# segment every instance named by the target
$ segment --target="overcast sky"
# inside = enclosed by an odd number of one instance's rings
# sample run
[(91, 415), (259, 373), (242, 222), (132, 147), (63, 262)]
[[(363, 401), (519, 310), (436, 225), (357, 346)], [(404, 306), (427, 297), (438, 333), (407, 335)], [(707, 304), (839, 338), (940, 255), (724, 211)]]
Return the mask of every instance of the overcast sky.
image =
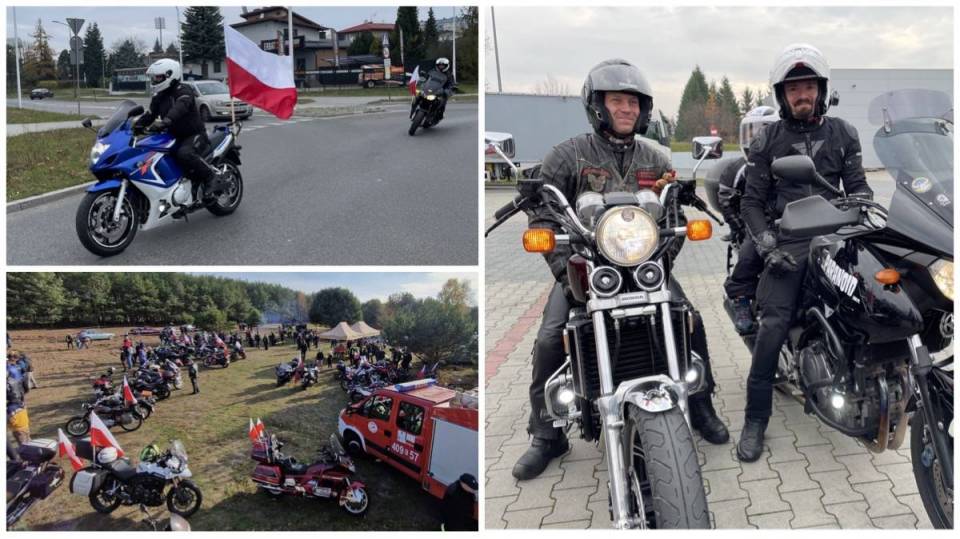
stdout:
[[(69, 45), (69, 28), (51, 21), (67, 22), (63, 18), (81, 18), (87, 21), (81, 31), (81, 37), (90, 23), (96, 21), (104, 37), (105, 47), (110, 48), (117, 40), (129, 37), (136, 37), (143, 41), (149, 48), (160, 35), (154, 27), (154, 17), (164, 17), (166, 28), (163, 32), (163, 47), (167, 46), (176, 33), (176, 8), (172, 5), (145, 7), (57, 7), (17, 6), (16, 11), (19, 38), (27, 44), (39, 18), (51, 39), (51, 44), (56, 56)], [(366, 21), (394, 23), (396, 19), (396, 6), (331, 7), (296, 6), (293, 11), (320, 25), (341, 30)], [(245, 21), (240, 15), (242, 11), (239, 6), (219, 6), (225, 22), (229, 24)], [(441, 19), (453, 16), (454, 8), (447, 6), (433, 6), (435, 17)], [(13, 9), (8, 6), (6, 10), (7, 20), (7, 38), (13, 38)], [(427, 6), (419, 9), (420, 20), (426, 20), (428, 12)], [(256, 9), (260, 6), (249, 5), (248, 10)], [(181, 18), (185, 7), (180, 6)]]
[[(769, 70), (777, 52), (792, 42), (807, 42), (819, 47), (833, 68), (951, 68), (953, 64), (953, 9), (948, 7), (920, 8), (811, 7), (797, 8), (727, 7), (686, 7), (666, 8), (644, 7), (517, 7), (497, 6), (495, 12), (503, 92), (530, 93), (549, 76), (562, 83), (574, 94), (578, 96), (587, 71), (600, 60), (620, 56), (639, 66), (654, 89), (655, 106), (674, 116), (685, 84), (694, 66), (699, 65), (709, 81), (728, 76), (738, 97), (745, 86), (767, 87)], [(486, 24), (486, 91), (497, 92), (497, 84), (491, 24)], [(490, 7), (480, 11), (489, 18)]]
[(261, 272), (232, 273), (228, 272), (200, 272), (197, 274), (212, 275), (248, 281), (257, 281), (283, 285), (289, 288), (307, 293), (313, 293), (325, 288), (342, 287), (349, 289), (363, 302), (376, 298), (385, 302), (389, 295), (400, 292), (408, 292), (419, 298), (436, 297), (445, 282), (451, 278), (469, 281), (472, 293), (471, 303), (476, 306), (479, 285), (476, 273), (458, 272), (454, 273), (438, 272), (423, 273), (405, 272), (331, 272), (327, 273)]

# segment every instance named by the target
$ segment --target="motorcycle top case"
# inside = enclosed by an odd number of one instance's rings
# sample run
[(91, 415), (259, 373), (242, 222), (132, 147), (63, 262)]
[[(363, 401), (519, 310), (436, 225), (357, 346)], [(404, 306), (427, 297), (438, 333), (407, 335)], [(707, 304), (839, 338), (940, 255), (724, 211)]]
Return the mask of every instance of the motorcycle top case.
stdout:
[(266, 464), (270, 462), (269, 454), (265, 443), (261, 442), (254, 442), (251, 452), (251, 458), (257, 462)]
[(45, 499), (60, 485), (64, 478), (64, 473), (63, 469), (53, 463), (42, 472), (33, 478), (29, 486), (30, 494), (35, 497), (41, 499)]
[(58, 445), (56, 441), (48, 439), (34, 439), (18, 447), (18, 454), (22, 460), (35, 464), (44, 462), (50, 460), (56, 456)]
[(104, 472), (90, 468), (76, 472), (71, 480), (70, 487), (70, 492), (79, 496), (87, 496), (99, 487), (102, 482), (103, 478), (106, 474)]
[(77, 456), (85, 460), (93, 461), (93, 448), (89, 436), (75, 441), (75, 451)]

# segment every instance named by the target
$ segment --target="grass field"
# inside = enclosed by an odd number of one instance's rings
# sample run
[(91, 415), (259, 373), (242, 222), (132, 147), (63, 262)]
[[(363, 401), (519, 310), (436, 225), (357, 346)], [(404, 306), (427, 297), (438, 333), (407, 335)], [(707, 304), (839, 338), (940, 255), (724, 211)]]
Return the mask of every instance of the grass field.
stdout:
[(90, 115), (68, 114), (30, 109), (7, 108), (7, 124), (23, 124), (32, 123), (55, 122), (75, 120), (82, 120)]
[(82, 128), (74, 128), (31, 133), (7, 138), (7, 202), (87, 182), (94, 179), (87, 170), (90, 150), (95, 141), (95, 135), (89, 130)]
[[(223, 369), (201, 369), (199, 380), (201, 393), (193, 396), (184, 372), (185, 387), (157, 405), (153, 415), (137, 431), (128, 433), (116, 428), (113, 434), (125, 451), (135, 457), (146, 444), (156, 443), (164, 450), (171, 438), (181, 439), (188, 451), (193, 478), (203, 492), (203, 505), (189, 521), (195, 530), (439, 530), (438, 503), (412, 480), (387, 465), (368, 458), (357, 458), (358, 478), (366, 483), (371, 507), (362, 519), (350, 516), (331, 501), (287, 497), (273, 499), (255, 489), (249, 475), (256, 464), (249, 457), (251, 445), (247, 436), (248, 418), (262, 418), (268, 432), (275, 433), (285, 442), (284, 452), (307, 462), (336, 429), (338, 413), (348, 401), (333, 376), (334, 369), (322, 369), (320, 384), (303, 391), (298, 384), (276, 388), (274, 366), (297, 355), (293, 345), (289, 344), (264, 350), (248, 350), (248, 357)], [(33, 438), (52, 438), (92, 395), (89, 377), (111, 365), (119, 368), (119, 348), (124, 328), (105, 329), (117, 335), (112, 341), (96, 341), (91, 350), (65, 350), (64, 335), (78, 330), (10, 331), (14, 349), (24, 351), (32, 358), (39, 387), (26, 394)], [(122, 506), (109, 516), (94, 512), (87, 499), (69, 493), (70, 468), (66, 462), (67, 483), (30, 510), (15, 527), (19, 530), (146, 530), (138, 508)], [(441, 380), (458, 378), (466, 384), (477, 384), (476, 370), (457, 371), (440, 369)], [(142, 337), (145, 344), (156, 345), (157, 337)], [(165, 506), (153, 510), (167, 516)]]

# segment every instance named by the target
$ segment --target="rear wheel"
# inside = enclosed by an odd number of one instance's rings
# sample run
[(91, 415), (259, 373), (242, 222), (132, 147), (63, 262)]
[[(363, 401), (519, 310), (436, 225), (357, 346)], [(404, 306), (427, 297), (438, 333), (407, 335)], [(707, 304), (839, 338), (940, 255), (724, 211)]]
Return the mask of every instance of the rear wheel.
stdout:
[(417, 110), (413, 117), (408, 133), (410, 136), (414, 136), (418, 127), (420, 126), (425, 116), (425, 112), (422, 110)]
[(143, 422), (143, 418), (138, 414), (133, 414), (130, 421), (125, 423), (121, 421), (120, 426), (124, 431), (131, 432), (138, 430), (142, 426)]
[(200, 111), (201, 118), (205, 123), (211, 121), (211, 116), (209, 107), (205, 106), (201, 106)]
[(206, 208), (211, 213), (218, 216), (225, 216), (231, 214), (239, 207), (243, 194), (243, 181), (239, 169), (233, 162), (225, 161), (226, 173), (228, 185), (221, 194), (211, 203)]
[[(953, 529), (953, 485), (946, 480), (942, 468), (934, 450), (932, 437), (921, 410), (917, 410), (910, 422), (911, 434), (911, 458), (915, 477), (922, 502), (933, 527), (939, 529)], [(949, 450), (952, 459), (953, 455), (952, 437), (951, 436)], [(949, 425), (951, 420), (944, 418), (943, 425)]]
[(164, 400), (170, 396), (170, 389), (165, 383), (158, 386), (154, 392), (159, 400)]
[(70, 419), (65, 425), (65, 429), (68, 434), (74, 437), (78, 437), (86, 435), (89, 432), (90, 424), (86, 418), (77, 416)]
[(661, 529), (709, 529), (709, 518), (698, 458), (692, 437), (683, 415), (679, 408), (657, 413), (651, 413), (631, 405), (628, 409), (623, 441), (632, 510), (639, 514), (640, 505), (638, 501), (642, 500), (644, 513), (638, 516), (645, 519), (647, 527)]
[(124, 197), (118, 221), (113, 221), (113, 213), (120, 190), (109, 190), (86, 194), (78, 208), (75, 219), (75, 226), (78, 237), (83, 246), (93, 253), (104, 257), (118, 254), (125, 250), (135, 238), (139, 221), (135, 208), (131, 203), (129, 197)]

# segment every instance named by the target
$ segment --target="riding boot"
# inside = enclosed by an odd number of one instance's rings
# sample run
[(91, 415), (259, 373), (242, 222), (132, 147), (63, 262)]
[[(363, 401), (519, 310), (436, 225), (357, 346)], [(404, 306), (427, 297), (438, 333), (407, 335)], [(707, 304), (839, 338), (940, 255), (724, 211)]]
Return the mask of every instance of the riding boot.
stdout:
[(740, 461), (745, 462), (753, 462), (759, 459), (763, 451), (763, 443), (764, 435), (767, 424), (767, 420), (763, 420), (746, 418), (737, 449), (737, 456)]
[(532, 479), (540, 475), (546, 468), (552, 459), (564, 455), (569, 449), (569, 444), (565, 436), (553, 439), (540, 438), (536, 436), (532, 438), (530, 447), (518, 460), (512, 470), (512, 475), (516, 478), (522, 480)]
[(723, 444), (729, 441), (729, 433), (727, 428), (717, 414), (713, 406), (711, 396), (705, 392), (701, 392), (693, 395), (688, 400), (691, 423), (692, 427), (697, 430), (706, 441), (713, 444)]
[(736, 331), (741, 335), (745, 335), (755, 331), (755, 323), (749, 297), (741, 296), (732, 300), (735, 320), (734, 321)]

